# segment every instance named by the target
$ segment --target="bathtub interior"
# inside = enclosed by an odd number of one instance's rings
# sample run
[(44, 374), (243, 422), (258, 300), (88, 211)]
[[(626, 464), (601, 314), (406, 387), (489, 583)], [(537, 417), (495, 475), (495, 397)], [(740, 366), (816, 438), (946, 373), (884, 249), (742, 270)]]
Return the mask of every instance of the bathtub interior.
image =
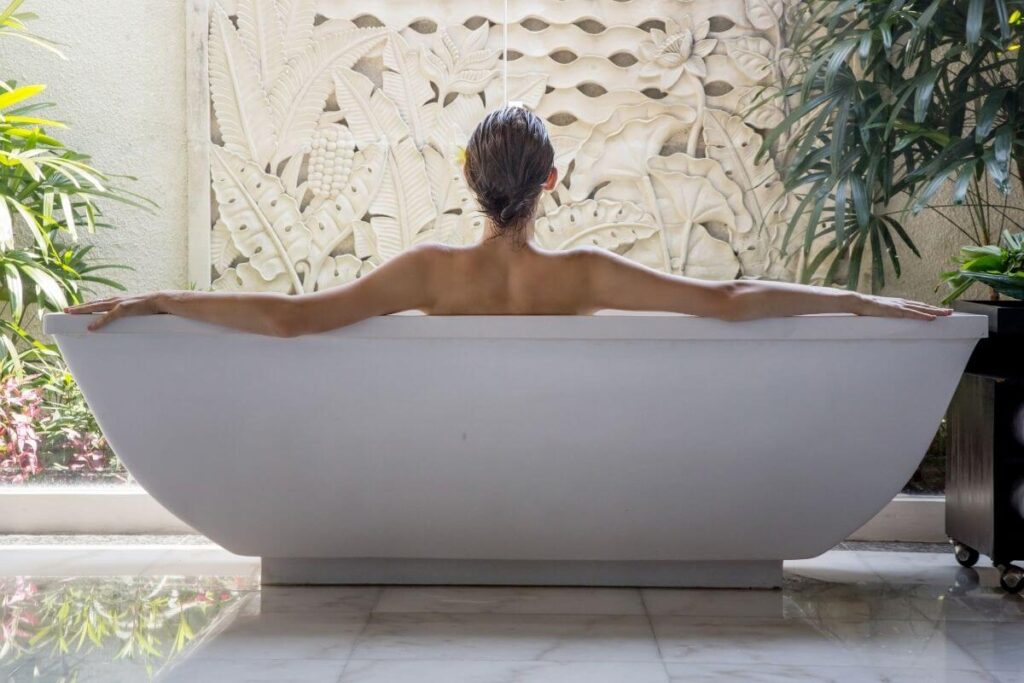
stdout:
[(280, 558), (613, 562), (772, 561), (818, 555), (866, 521), (900, 489), (925, 450), (984, 322), (966, 315), (932, 323), (823, 316), (738, 325), (682, 316), (607, 316), (572, 318), (388, 317), (319, 335), (288, 340), (258, 337), (168, 317), (125, 320), (98, 334), (82, 334), (82, 318), (52, 316), (46, 319), (118, 455), (147, 490), (182, 519), (234, 552)]

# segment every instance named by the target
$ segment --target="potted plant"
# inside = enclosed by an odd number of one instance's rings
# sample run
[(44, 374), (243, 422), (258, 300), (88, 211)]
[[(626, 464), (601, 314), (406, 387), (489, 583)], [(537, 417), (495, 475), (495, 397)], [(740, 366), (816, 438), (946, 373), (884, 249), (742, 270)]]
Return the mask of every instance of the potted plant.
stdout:
[[(815, 277), (857, 288), (865, 271), (871, 272), (873, 288), (883, 285), (888, 270), (900, 275), (898, 243), (920, 255), (904, 224), (909, 215), (926, 211), (972, 243), (961, 251), (955, 270), (941, 276), (953, 288), (946, 300), (952, 302), (976, 283), (990, 286), (994, 300), (956, 303), (957, 308), (987, 314), (992, 338), (979, 345), (967, 370), (1005, 378), (1022, 376), (1019, 350), (1024, 322), (1024, 305), (999, 299), (1024, 295), (1022, 255), (1024, 204), (1020, 189), (1024, 159), (1024, 0), (809, 0), (798, 5), (793, 56), (798, 79), (780, 90), (789, 115), (766, 135), (762, 154), (773, 148), (785, 148), (785, 186), (799, 197), (799, 208), (787, 228), (786, 243), (799, 239), (803, 278)], [(1009, 531), (1024, 539), (1024, 530), (997, 521), (1010, 496), (1000, 483), (1016, 476), (1004, 466), (1013, 441), (1003, 441), (1001, 417), (1013, 401), (1024, 407), (1024, 392), (969, 383), (966, 377), (950, 417), (951, 449), (947, 480), (947, 531), (983, 539), (958, 548), (958, 559), (967, 566), (976, 562), (978, 544), (1003, 568), (1003, 585), (1014, 591), (1024, 586), (1024, 573), (1008, 562), (1024, 555), (1024, 548), (997, 541)], [(992, 504), (987, 529), (962, 521), (963, 502), (973, 494)], [(955, 460), (959, 457), (974, 459), (985, 475), (962, 482), (957, 477), (974, 470)]]
[[(943, 279), (950, 286), (951, 291), (944, 301), (955, 301), (954, 306), (959, 310), (986, 315), (990, 320), (990, 333), (994, 339), (1002, 337), (1021, 337), (1024, 333), (1024, 258), (1024, 232), (1007, 232), (1002, 235), (1001, 244), (963, 247), (956, 261), (956, 269), (943, 274)], [(976, 283), (989, 287), (992, 293), (988, 301), (968, 300), (957, 300), (961, 295)], [(1016, 364), (1017, 360), (1014, 356), (1007, 361)], [(984, 356), (984, 346), (977, 356)]]

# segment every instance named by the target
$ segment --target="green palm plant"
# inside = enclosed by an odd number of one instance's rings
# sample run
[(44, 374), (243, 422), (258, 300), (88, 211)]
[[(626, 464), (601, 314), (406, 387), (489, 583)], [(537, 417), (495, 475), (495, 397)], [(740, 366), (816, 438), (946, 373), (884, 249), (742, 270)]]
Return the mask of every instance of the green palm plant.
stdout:
[[(79, 244), (80, 233), (104, 227), (100, 203), (103, 199), (144, 205), (142, 198), (110, 186), (108, 177), (89, 165), (89, 157), (69, 149), (47, 131), (65, 128), (62, 123), (38, 115), (47, 105), (38, 101), (44, 85), (21, 85), (0, 81), (0, 374), (12, 370), (21, 372), (24, 361), (55, 361), (55, 349), (32, 335), (26, 322), (29, 312), (53, 311), (81, 300), (85, 287), (97, 283), (121, 289), (119, 283), (101, 274), (117, 266), (93, 262), (90, 246)], [(22, 0), (13, 0), (0, 14), (0, 38), (18, 37), (52, 50), (50, 43), (26, 31), (24, 23), (34, 15), (17, 12)]]
[(11, 0), (5, 8), (0, 11), (0, 39), (18, 39), (44, 48), (59, 55), (61, 54), (54, 43), (29, 31), (27, 26), (27, 22), (38, 18), (35, 13), (19, 11), (25, 0)]
[[(1024, 229), (1024, 208), (1012, 200), (1011, 188), (1024, 173), (1024, 24), (1024, 0), (808, 0), (802, 4), (793, 42), (804, 69), (800, 83), (783, 90), (793, 104), (790, 115), (766, 135), (764, 149), (786, 147), (785, 184), (799, 196), (799, 207), (787, 229), (787, 243), (799, 235), (804, 280), (823, 270), (831, 283), (845, 278), (847, 287), (856, 288), (869, 261), (873, 287), (883, 287), (888, 268), (900, 276), (899, 243), (920, 255), (904, 224), (909, 214), (928, 210), (975, 245), (998, 244), (1002, 233)], [(968, 222), (955, 219), (948, 210), (957, 205), (967, 207)], [(944, 186), (951, 190), (951, 200), (938, 199)]]

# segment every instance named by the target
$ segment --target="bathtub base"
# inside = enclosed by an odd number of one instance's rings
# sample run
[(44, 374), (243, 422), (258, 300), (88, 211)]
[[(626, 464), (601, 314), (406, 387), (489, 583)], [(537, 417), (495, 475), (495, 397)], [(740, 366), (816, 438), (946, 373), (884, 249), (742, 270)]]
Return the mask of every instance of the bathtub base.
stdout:
[(264, 585), (292, 584), (508, 585), (670, 587), (717, 588), (775, 588), (782, 586), (782, 560), (732, 561), (550, 561), (403, 559), (269, 558), (263, 557), (261, 579)]

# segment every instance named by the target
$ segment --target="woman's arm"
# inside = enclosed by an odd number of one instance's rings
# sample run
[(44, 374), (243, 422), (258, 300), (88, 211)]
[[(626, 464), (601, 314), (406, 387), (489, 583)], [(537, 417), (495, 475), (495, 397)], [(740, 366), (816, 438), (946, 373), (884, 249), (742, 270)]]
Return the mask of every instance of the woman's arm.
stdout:
[(708, 281), (663, 274), (608, 252), (587, 249), (589, 289), (594, 309), (645, 310), (677, 312), (734, 321), (819, 313), (848, 313), (869, 316), (913, 318), (927, 321), (952, 312), (948, 310), (913, 301), (865, 295), (846, 290), (758, 280)]
[(430, 306), (429, 272), (433, 249), (426, 246), (410, 250), (392, 259), (369, 274), (349, 284), (309, 294), (293, 295), (266, 293), (167, 291), (133, 296), (116, 297), (66, 308), (69, 313), (105, 313), (89, 325), (90, 330), (100, 329), (114, 320), (128, 316), (166, 313), (260, 334), (287, 337), (318, 332), (345, 326), (370, 317)]

